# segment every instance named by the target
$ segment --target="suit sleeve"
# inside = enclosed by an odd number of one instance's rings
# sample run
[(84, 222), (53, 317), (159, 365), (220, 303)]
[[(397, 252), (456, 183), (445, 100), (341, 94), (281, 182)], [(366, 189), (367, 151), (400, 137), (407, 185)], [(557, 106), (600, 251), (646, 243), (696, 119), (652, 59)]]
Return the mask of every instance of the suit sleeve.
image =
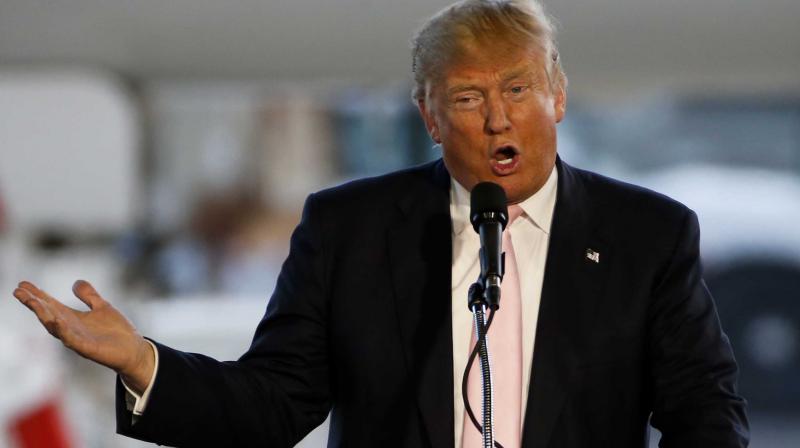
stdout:
[(650, 365), (654, 388), (654, 405), (651, 424), (662, 432), (660, 446), (666, 448), (747, 447), (749, 432), (744, 400), (737, 394), (736, 385), (738, 370), (728, 338), (722, 331), (713, 300), (703, 280), (699, 254), (699, 227), (696, 215), (687, 209), (673, 253), (656, 284), (650, 311)]
[(157, 343), (160, 359), (159, 370), (144, 414), (133, 425), (131, 412), (126, 409), (122, 384), (117, 379), (117, 431), (124, 435), (165, 445), (198, 447), (249, 446), (291, 447), (325, 419), (330, 408), (327, 326), (327, 301), (324, 274), (324, 253), (315, 198), (312, 194), (306, 202), (301, 221), (292, 236), (289, 255), (283, 266), (265, 315), (258, 326), (251, 347), (238, 361), (221, 362), (200, 354), (182, 352)]

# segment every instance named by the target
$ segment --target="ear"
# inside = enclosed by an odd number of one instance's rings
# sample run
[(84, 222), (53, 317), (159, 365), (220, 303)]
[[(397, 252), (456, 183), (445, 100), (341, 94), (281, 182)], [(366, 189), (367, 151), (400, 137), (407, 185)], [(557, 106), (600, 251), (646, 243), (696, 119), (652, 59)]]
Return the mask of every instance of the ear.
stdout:
[(560, 123), (562, 121), (565, 114), (567, 102), (567, 96), (565, 87), (562, 85), (560, 85), (555, 88), (554, 97), (554, 104), (556, 123)]
[(430, 137), (436, 144), (441, 143), (441, 139), (439, 133), (439, 129), (434, 115), (429, 105), (423, 98), (417, 100), (417, 105)]

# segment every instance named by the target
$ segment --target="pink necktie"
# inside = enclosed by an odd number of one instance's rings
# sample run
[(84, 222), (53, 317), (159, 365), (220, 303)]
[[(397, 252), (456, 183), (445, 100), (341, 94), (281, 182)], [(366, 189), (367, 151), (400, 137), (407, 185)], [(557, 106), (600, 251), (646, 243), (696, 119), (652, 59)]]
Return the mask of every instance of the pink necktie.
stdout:
[[(519, 448), (521, 443), (522, 357), (522, 315), (520, 286), (515, 254), (509, 229), (514, 220), (522, 214), (523, 210), (516, 204), (508, 207), (509, 221), (503, 234), (502, 243), (505, 254), (505, 272), (501, 287), (500, 307), (497, 311), (488, 333), (488, 339), (494, 396), (494, 439), (506, 448)], [(468, 394), (470, 405), (477, 420), (482, 422), (481, 380), (479, 360), (476, 356), (468, 380)], [(483, 446), (481, 436), (465, 412), (462, 436), (462, 448), (479, 448)], [(473, 330), (470, 345), (470, 352), (477, 341)]]

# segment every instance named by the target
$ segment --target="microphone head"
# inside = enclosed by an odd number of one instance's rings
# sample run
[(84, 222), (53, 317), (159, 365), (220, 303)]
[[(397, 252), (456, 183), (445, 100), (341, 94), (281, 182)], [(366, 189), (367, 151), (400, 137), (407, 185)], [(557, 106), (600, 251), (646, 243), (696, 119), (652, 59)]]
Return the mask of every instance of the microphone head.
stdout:
[(504, 189), (497, 184), (490, 182), (481, 182), (476, 185), (471, 192), (470, 201), (471, 205), (470, 220), (475, 231), (479, 233), (479, 227), (481, 223), (490, 220), (499, 221), (504, 229), (508, 221), (507, 198)]

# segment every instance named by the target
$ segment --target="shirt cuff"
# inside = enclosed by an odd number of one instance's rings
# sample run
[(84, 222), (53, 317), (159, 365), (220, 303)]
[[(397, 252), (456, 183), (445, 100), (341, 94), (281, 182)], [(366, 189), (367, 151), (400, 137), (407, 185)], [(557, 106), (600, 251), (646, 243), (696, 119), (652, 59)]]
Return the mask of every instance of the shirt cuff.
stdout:
[(136, 393), (126, 384), (124, 380), (120, 378), (123, 385), (126, 391), (125, 397), (126, 409), (131, 412), (136, 416), (141, 416), (144, 412), (158, 371), (159, 361), (159, 355), (156, 346), (150, 340), (144, 339), (152, 347), (155, 359), (153, 372), (147, 387), (144, 391), (141, 396)]

